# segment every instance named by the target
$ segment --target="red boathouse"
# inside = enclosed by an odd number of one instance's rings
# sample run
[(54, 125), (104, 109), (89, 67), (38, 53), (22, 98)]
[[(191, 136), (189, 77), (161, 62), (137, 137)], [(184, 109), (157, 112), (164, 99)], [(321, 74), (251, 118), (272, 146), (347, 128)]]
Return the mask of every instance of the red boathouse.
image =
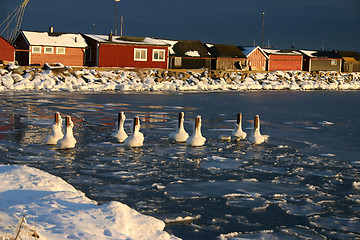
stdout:
[(40, 66), (46, 63), (61, 63), (67, 66), (84, 66), (84, 53), (87, 46), (85, 41), (80, 34), (75, 34), (54, 32), (52, 26), (48, 32), (20, 31), (15, 40), (14, 43), (17, 48), (18, 53), (16, 58), (20, 65), (27, 66), (36, 65)]
[(0, 37), (0, 62), (9, 61), (14, 61), (15, 59), (15, 46), (14, 46), (1, 36)]
[(291, 50), (279, 50), (267, 49), (263, 49), (263, 50), (268, 56), (268, 71), (285, 71), (287, 70), (294, 71), (298, 70), (301, 71), (303, 67), (303, 57), (301, 53)]

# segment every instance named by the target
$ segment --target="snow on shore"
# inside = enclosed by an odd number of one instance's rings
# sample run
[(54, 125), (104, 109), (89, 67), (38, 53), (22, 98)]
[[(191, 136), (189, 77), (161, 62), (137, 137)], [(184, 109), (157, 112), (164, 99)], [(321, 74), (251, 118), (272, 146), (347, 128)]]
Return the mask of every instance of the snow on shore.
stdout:
[[(24, 166), (12, 166), (0, 165), (0, 239), (14, 239), (17, 231), (17, 225), (25, 213), (25, 221), (22, 225), (21, 239), (45, 239), (49, 240), (54, 239), (135, 239), (158, 240), (179, 239), (163, 231), (165, 225), (162, 221), (149, 216), (145, 216), (130, 208), (126, 205), (119, 202), (112, 202), (102, 205), (97, 205), (97, 203), (89, 199), (81, 192), (72, 187), (60, 178), (37, 169)], [(37, 236), (40, 238), (33, 238)]]
[(360, 73), (319, 72), (313, 73), (298, 71), (282, 71), (262, 73), (245, 73), (241, 72), (209, 71), (205, 70), (199, 71), (191, 71), (181, 72), (169, 70), (118, 70), (100, 71), (96, 69), (90, 69), (86, 68), (75, 71), (70, 68), (56, 68), (44, 70), (40, 68), (25, 69), (21, 67), (11, 65), (6, 69), (0, 69), (0, 92), (15, 91), (116, 91), (218, 91), (273, 90), (360, 90)]

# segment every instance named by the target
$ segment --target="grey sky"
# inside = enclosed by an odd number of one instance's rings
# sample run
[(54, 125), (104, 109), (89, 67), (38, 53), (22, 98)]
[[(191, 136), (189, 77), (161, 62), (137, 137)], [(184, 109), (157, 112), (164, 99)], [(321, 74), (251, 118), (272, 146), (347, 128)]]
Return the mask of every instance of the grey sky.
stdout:
[[(290, 49), (293, 41), (297, 49), (320, 49), (322, 45), (328, 50), (350, 50), (360, 51), (360, 0), (244, 0), (121, 0), (117, 4), (118, 27), (120, 23), (120, 16), (124, 16), (124, 35), (131, 36), (146, 36), (158, 38), (189, 40), (200, 40), (205, 43), (219, 43), (241, 45), (253, 45), (254, 41), (258, 45), (262, 45), (262, 12), (265, 12), (265, 43), (277, 48), (284, 49)], [(60, 1), (46, 0), (30, 0), (26, 9), (22, 26), (23, 30), (47, 31), (50, 25), (54, 27), (55, 31), (70, 32), (93, 33), (95, 23), (95, 33), (106, 34), (114, 29), (114, 0), (64, 0)], [(23, 1), (21, 0), (0, 0), (0, 17), (1, 21)]]

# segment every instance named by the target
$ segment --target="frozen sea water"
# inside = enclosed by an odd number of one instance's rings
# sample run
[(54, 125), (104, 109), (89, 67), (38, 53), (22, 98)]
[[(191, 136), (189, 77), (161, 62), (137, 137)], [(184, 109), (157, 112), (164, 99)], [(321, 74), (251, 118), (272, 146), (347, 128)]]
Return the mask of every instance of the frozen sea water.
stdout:
[[(92, 199), (102, 203), (114, 200), (120, 201), (141, 212), (164, 220), (167, 224), (166, 231), (184, 239), (214, 239), (218, 237), (232, 239), (299, 239), (303, 238), (316, 239), (358, 239), (360, 235), (360, 191), (356, 183), (360, 182), (360, 112), (357, 105), (360, 101), (360, 95), (356, 92), (278, 92), (176, 93), (15, 93), (1, 94), (0, 125), (0, 151), (2, 163), (23, 164), (39, 168), (61, 177)], [(58, 110), (63, 116), (71, 115), (75, 125), (74, 134), (78, 142), (75, 149), (63, 151), (41, 144), (50, 130), (53, 114)], [(175, 127), (178, 111), (185, 111), (185, 129), (191, 134), (193, 121), (197, 115), (203, 116), (202, 132), (207, 141), (203, 147), (193, 148), (167, 140), (169, 134)], [(125, 127), (128, 134), (133, 116), (141, 116), (141, 131), (145, 136), (144, 146), (137, 149), (128, 149), (111, 137), (119, 111), (124, 111), (127, 117)], [(243, 128), (249, 135), (254, 115), (259, 114), (261, 121), (261, 133), (270, 135), (269, 142), (256, 147), (245, 141), (221, 141), (218, 136), (230, 133), (234, 126), (237, 112), (243, 112)]]

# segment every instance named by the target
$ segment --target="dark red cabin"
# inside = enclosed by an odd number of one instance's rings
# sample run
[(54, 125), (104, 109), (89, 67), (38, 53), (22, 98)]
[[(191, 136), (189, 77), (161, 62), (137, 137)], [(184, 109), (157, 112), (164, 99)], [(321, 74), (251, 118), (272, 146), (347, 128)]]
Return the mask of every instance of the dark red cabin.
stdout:
[(95, 66), (99, 67), (146, 68), (151, 68), (168, 69), (168, 44), (160, 40), (146, 37), (145, 38), (139, 37), (124, 37), (108, 35), (99, 35), (85, 34), (84, 37), (89, 47), (86, 51), (86, 59), (85, 64), (90, 67)]

